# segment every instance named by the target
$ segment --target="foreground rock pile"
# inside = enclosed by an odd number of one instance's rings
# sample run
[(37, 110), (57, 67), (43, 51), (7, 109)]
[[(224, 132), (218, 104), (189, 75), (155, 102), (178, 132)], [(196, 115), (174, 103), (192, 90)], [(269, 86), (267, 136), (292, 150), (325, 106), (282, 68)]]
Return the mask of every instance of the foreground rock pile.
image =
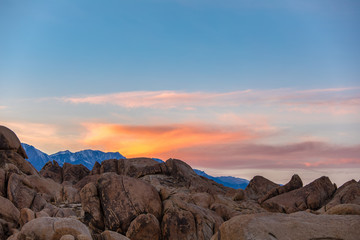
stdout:
[(348, 182), (338, 188), (326, 177), (322, 177), (303, 187), (300, 176), (294, 175), (288, 184), (280, 186), (260, 176), (254, 177), (245, 190), (234, 190), (197, 175), (185, 162), (171, 158), (163, 164), (147, 158), (108, 160), (96, 164), (91, 171), (81, 165), (64, 164), (61, 168), (56, 162), (48, 162), (39, 173), (25, 160), (27, 156), (15, 134), (7, 128), (0, 126), (0, 239), (20, 240), (25, 239), (83, 240), (88, 239), (105, 240), (128, 239), (211, 239), (215, 240), (234, 239), (360, 239), (360, 183), (354, 180)]

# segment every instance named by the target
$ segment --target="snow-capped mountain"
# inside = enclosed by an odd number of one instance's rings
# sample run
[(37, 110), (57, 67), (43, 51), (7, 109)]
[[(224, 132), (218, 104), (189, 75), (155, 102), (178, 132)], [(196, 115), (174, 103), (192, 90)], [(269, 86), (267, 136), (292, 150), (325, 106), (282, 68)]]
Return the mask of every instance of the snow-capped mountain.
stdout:
[(56, 160), (59, 164), (61, 167), (65, 162), (73, 164), (82, 164), (91, 170), (95, 162), (102, 162), (103, 160), (112, 159), (125, 159), (125, 157), (118, 152), (104, 152), (97, 150), (84, 150), (77, 152), (73, 153), (68, 150), (64, 151), (61, 151), (54, 154), (50, 155), (51, 160)]
[(245, 189), (246, 187), (249, 183), (249, 181), (245, 179), (228, 176), (214, 177), (207, 174), (203, 171), (196, 169), (194, 169), (195, 173), (196, 173), (199, 175), (215, 181), (216, 182), (221, 184), (227, 187), (230, 187), (236, 189)]
[(49, 155), (43, 152), (28, 144), (22, 143), (22, 145), (26, 152), (28, 156), (28, 161), (39, 171), (48, 161), (52, 160), (56, 160), (61, 167), (65, 163), (78, 164), (82, 164), (86, 167), (91, 170), (95, 162), (101, 162), (107, 159), (125, 159), (124, 156), (117, 152), (104, 152), (96, 150), (85, 150), (73, 153), (68, 150), (58, 152), (54, 154)]

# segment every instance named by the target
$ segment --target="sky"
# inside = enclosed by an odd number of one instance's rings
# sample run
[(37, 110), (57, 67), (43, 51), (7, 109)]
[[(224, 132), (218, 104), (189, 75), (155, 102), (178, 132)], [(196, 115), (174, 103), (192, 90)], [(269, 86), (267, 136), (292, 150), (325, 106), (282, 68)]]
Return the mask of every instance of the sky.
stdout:
[(278, 183), (286, 183), (293, 173), (299, 173), (305, 184), (325, 174), (339, 185), (353, 178), (359, 181), (360, 173), (360, 0), (332, 0), (292, 1), (288, 0), (260, 1), (230, 0), (226, 1), (208, 0), (113, 0), (105, 1), (61, 0), (1, 0), (0, 6), (0, 123), (14, 130), (21, 140), (49, 154), (64, 150), (96, 149), (106, 151), (118, 151), (126, 157), (154, 157), (163, 159), (176, 158), (216, 176), (229, 175), (250, 179), (256, 175), (262, 175)]

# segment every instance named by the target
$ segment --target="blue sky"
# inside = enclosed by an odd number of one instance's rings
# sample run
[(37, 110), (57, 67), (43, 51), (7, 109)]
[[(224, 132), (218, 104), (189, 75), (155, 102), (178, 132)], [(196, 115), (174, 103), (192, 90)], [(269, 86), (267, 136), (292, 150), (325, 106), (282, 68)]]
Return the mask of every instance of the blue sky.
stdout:
[[(265, 1), (257, 1), (256, 5), (245, 1), (178, 1), (1, 1), (0, 6), (0, 54), (1, 86), (9, 90), (5, 97), (11, 97), (14, 87), (24, 95), (31, 95), (29, 92), (44, 96), (85, 93), (104, 93), (119, 90), (125, 91), (171, 89), (191, 90), (226, 91), (233, 89), (294, 87), (303, 89), (310, 88), (354, 86), (358, 83), (360, 50), (359, 1), (305, 1), (301, 4), (293, 1), (274, 1), (272, 5)], [(19, 89), (18, 85), (25, 86)]]
[[(360, 110), (360, 43), (360, 1), (319, 0), (315, 1), (189, 1), (185, 0), (111, 1), (46, 1), (2, 0), (0, 6), (0, 123), (10, 127), (25, 141), (49, 153), (65, 149), (76, 150), (91, 148), (109, 151), (118, 151), (129, 156), (140, 154), (161, 158), (179, 157), (196, 167), (224, 170), (213, 174), (223, 175), (227, 170), (248, 169), (293, 168), (315, 169), (345, 167), (360, 168)], [(211, 157), (218, 153), (224, 154), (219, 167)], [(216, 140), (224, 144), (217, 148), (212, 145)], [(264, 151), (260, 157), (249, 151)], [(214, 153), (207, 149), (218, 149)]]

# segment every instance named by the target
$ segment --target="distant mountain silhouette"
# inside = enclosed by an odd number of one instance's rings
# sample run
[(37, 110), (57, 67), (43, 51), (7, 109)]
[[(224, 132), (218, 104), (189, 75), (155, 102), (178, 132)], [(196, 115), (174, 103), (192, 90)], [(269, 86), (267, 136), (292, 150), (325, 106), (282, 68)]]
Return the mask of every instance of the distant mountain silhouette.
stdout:
[(54, 154), (49, 155), (43, 152), (28, 144), (22, 143), (22, 145), (28, 155), (28, 161), (39, 171), (48, 161), (52, 160), (56, 160), (61, 167), (65, 163), (78, 164), (82, 164), (86, 167), (91, 170), (95, 163), (96, 162), (100, 162), (100, 164), (103, 160), (112, 159), (125, 159), (124, 156), (117, 152), (104, 152), (97, 150), (84, 150), (74, 153), (68, 150), (58, 152)]
[(245, 189), (249, 183), (249, 181), (245, 179), (233, 177), (231, 176), (226, 176), (214, 177), (207, 174), (203, 171), (196, 169), (194, 169), (195, 173), (196, 173), (201, 176), (205, 177), (214, 181), (227, 187), (230, 187), (236, 189)]

